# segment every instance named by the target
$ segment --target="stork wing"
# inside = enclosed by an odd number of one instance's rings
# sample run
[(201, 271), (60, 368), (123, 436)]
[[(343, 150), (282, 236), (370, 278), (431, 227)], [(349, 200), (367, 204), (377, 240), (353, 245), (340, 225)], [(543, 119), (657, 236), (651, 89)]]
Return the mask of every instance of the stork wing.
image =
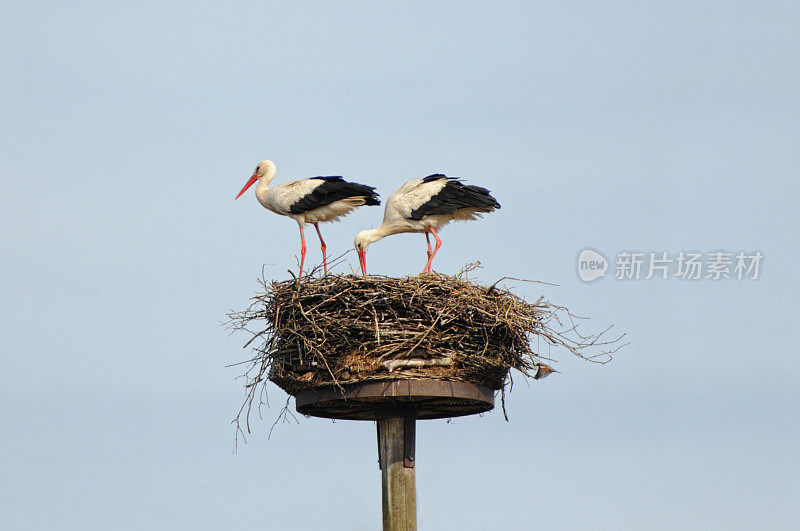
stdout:
[(379, 205), (380, 201), (374, 187), (346, 181), (340, 176), (321, 176), (295, 182), (297, 194), (289, 209), (290, 214), (301, 214), (328, 205), (337, 201), (354, 197), (364, 197), (367, 205)]

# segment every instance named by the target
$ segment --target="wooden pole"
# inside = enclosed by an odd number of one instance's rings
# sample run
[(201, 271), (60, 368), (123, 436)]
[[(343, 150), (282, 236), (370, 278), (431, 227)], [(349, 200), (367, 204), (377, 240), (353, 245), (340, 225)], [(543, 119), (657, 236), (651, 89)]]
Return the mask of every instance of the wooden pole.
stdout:
[(412, 412), (408, 412), (406, 416), (381, 419), (377, 420), (379, 460), (382, 476), (382, 495), (383, 527), (384, 531), (412, 531), (417, 529), (416, 516), (415, 467), (415, 427), (416, 419)]

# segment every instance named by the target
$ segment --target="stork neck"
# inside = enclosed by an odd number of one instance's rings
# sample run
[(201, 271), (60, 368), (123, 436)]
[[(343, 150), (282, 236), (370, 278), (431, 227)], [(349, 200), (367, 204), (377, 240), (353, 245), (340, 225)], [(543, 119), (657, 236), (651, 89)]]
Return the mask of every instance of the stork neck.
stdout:
[(259, 181), (256, 187), (256, 196), (260, 203), (266, 208), (273, 210), (272, 201), (270, 198), (270, 193), (269, 186), (271, 179), (271, 177), (264, 176), (259, 179)]
[(274, 176), (267, 174), (259, 179), (256, 189), (256, 194), (261, 195), (265, 193), (269, 190), (269, 186)]
[(368, 243), (372, 243), (390, 235), (395, 234), (401, 231), (391, 223), (384, 222), (378, 227), (374, 229), (370, 229), (365, 231), (365, 237)]

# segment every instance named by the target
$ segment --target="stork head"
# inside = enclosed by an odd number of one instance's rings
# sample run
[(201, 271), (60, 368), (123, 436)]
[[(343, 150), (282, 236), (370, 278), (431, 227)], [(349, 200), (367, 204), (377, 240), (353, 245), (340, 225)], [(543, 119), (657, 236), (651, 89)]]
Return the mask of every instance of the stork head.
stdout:
[(379, 234), (377, 229), (371, 229), (359, 232), (356, 237), (354, 242), (354, 246), (358, 254), (363, 276), (367, 276), (366, 265), (366, 252), (369, 244), (382, 238)]
[(273, 161), (267, 159), (260, 162), (256, 167), (251, 177), (250, 178), (236, 197), (237, 200), (250, 186), (259, 180), (265, 181), (268, 186), (269, 184), (276, 174), (276, 167)]

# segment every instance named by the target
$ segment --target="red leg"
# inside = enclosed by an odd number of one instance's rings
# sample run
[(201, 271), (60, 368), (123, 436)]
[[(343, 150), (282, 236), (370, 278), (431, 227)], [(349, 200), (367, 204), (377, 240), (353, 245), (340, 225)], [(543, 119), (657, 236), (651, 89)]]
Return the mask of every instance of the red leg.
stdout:
[(424, 272), (430, 271), (430, 262), (433, 252), (433, 250), (430, 241), (430, 236), (429, 232), (425, 232), (426, 239), (428, 248), (427, 252), (428, 262), (425, 267), (423, 271)]
[(429, 231), (434, 237), (436, 241), (436, 246), (433, 251), (429, 258), (428, 262), (424, 271), (432, 271), (431, 263), (434, 257), (438, 251), (442, 244), (442, 242), (438, 236), (438, 235), (433, 227), (428, 227)]
[(315, 228), (320, 240), (323, 259), (324, 271), (325, 276), (327, 276), (328, 272), (326, 258), (326, 245), (322, 237), (317, 223), (314, 223)]
[(300, 271), (298, 279), (302, 278), (304, 263), (306, 252), (306, 244), (304, 236), (303, 226), (299, 225), (302, 246), (301, 247), (301, 254)]

